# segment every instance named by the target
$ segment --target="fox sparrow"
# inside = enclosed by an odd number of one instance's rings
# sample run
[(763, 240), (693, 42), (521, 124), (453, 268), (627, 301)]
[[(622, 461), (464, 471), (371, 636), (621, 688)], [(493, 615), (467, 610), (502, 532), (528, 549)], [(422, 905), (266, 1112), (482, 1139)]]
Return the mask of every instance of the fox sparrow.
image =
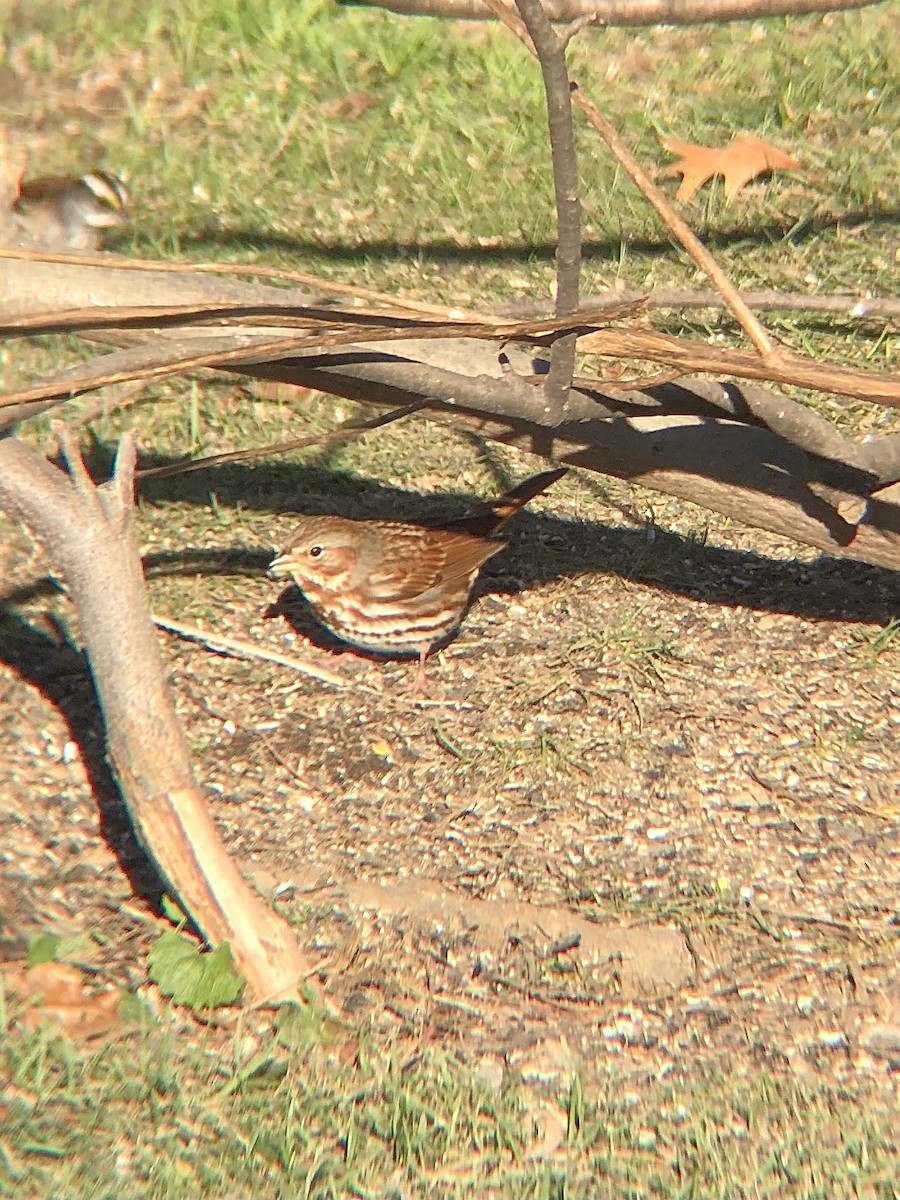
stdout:
[(482, 565), (503, 548), (504, 542), (489, 540), (513, 514), (566, 473), (565, 467), (532, 476), (498, 498), (481, 503), (461, 521), (439, 528), (386, 520), (355, 520), (330, 515), (302, 517), (291, 546), (272, 561), (268, 573), (275, 578), (291, 577), (302, 590), (316, 618), (334, 635), (360, 649), (399, 657), (417, 654), (419, 662), (414, 689), (423, 690), (427, 654), (454, 635), (465, 613), (473, 583)]

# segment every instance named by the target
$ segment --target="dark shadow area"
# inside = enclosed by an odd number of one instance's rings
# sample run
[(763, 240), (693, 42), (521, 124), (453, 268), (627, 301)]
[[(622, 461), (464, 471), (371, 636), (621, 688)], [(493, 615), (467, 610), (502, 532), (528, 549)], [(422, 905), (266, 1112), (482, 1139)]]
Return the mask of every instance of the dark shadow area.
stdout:
[[(706, 545), (702, 529), (694, 539), (654, 526), (616, 527), (564, 519), (523, 509), (505, 527), (503, 537), (510, 546), (484, 567), (477, 591), (510, 592), (562, 577), (594, 573), (610, 573), (706, 602), (788, 614), (813, 619), (886, 624), (900, 612), (900, 576), (894, 571), (847, 559), (821, 557), (811, 562), (774, 559), (754, 552)], [(232, 464), (212, 473), (203, 472), (146, 482), (139, 491), (148, 516), (155, 501), (191, 503), (206, 507), (213, 490), (219, 505), (273, 513), (335, 513), (346, 517), (406, 520), (435, 526), (461, 517), (476, 499), (470, 494), (423, 495), (391, 487), (320, 464), (304, 466), (269, 461), (262, 465)], [(150, 556), (145, 563), (149, 576), (158, 573), (264, 574), (268, 562), (283, 547), (274, 531), (272, 546), (230, 547), (220, 551), (189, 548)], [(497, 495), (514, 482), (498, 473)], [(338, 452), (332, 449), (321, 454), (324, 461)], [(600, 479), (593, 490), (603, 496)]]
[[(565, 577), (597, 576), (596, 586), (602, 587), (608, 574), (699, 602), (795, 616), (814, 621), (869, 623), (884, 626), (900, 613), (900, 574), (854, 561), (822, 557), (810, 562), (769, 558), (751, 551), (706, 545), (702, 527), (693, 538), (674, 533), (651, 523), (612, 526), (568, 519), (523, 509), (504, 528), (507, 549), (486, 564), (473, 590), (473, 599), (490, 594), (508, 595)], [(320, 465), (268, 462), (259, 466), (234, 464), (217, 471), (149, 481), (140, 489), (144, 518), (152, 523), (154, 502), (207, 505), (212, 487), (220, 507), (241, 505), (244, 510), (281, 515), (272, 545), (241, 545), (240, 521), (220, 531), (221, 548), (187, 546), (148, 555), (143, 562), (148, 577), (229, 575), (261, 579), (290, 526), (289, 512), (333, 513), (356, 518), (406, 519), (434, 525), (454, 520), (472, 506), (471, 494), (421, 495)], [(106, 760), (102, 719), (83, 654), (30, 624), (13, 607), (5, 607), (0, 625), (0, 659), (56, 706), (82, 757), (99, 808), (102, 834), (137, 893), (158, 913), (164, 885), (136, 840)], [(271, 591), (258, 595), (266, 617), (287, 623), (315, 646), (336, 654), (349, 647), (321, 628), (296, 588), (271, 580)], [(2, 600), (9, 606), (55, 592), (55, 585), (47, 580), (6, 593)], [(497, 495), (513, 483), (491, 459)], [(585, 490), (604, 500), (602, 479), (584, 479)]]
[[(400, 243), (393, 240), (375, 240), (349, 245), (335, 241), (329, 244), (317, 239), (242, 228), (207, 228), (181, 238), (180, 251), (187, 253), (274, 251), (302, 256), (306, 261), (321, 259), (334, 263), (361, 265), (368, 260), (394, 259), (404, 255), (414, 259), (432, 259), (448, 265), (507, 266), (531, 261), (554, 262), (557, 244), (551, 241), (518, 245), (484, 247), (477, 245), (463, 247), (449, 240), (434, 239)], [(896, 225), (900, 220), (900, 208), (859, 209), (840, 214), (816, 213), (804, 218), (699, 231), (698, 235), (710, 249), (777, 244), (786, 241), (795, 246), (813, 237), (864, 224), (872, 227)], [(582, 250), (583, 260), (618, 258), (625, 244), (629, 253), (653, 256), (673, 253), (673, 241), (662, 233), (659, 238), (628, 239), (626, 244), (621, 237), (585, 241)]]
[[(701, 602), (796, 616), (812, 620), (886, 624), (900, 613), (900, 575), (890, 570), (847, 559), (821, 557), (810, 562), (769, 558), (756, 552), (706, 545), (704, 531), (688, 537), (645, 522), (620, 527), (565, 519), (524, 508), (503, 529), (507, 548), (484, 566), (472, 595), (511, 594), (564, 577), (610, 574)], [(231, 544), (214, 549), (186, 546), (144, 557), (147, 576), (241, 576), (262, 578), (275, 554), (284, 548), (285, 513), (335, 513), (345, 517), (403, 520), (436, 526), (456, 520), (471, 508), (476, 497), (462, 492), (427, 495), (391, 487), (325, 465), (340, 450), (328, 447), (316, 465), (300, 466), (291, 463), (231, 464), (217, 470), (146, 481), (139, 489), (144, 513), (151, 522), (154, 502), (207, 505), (214, 490), (218, 506), (283, 515), (271, 545), (240, 545), (237, 531)], [(156, 904), (162, 888), (133, 836), (104, 757), (101, 719), (83, 656), (33, 629), (14, 613), (3, 627), (0, 655), (59, 708), (83, 754), (101, 809), (104, 833), (140, 893)], [(274, 580), (266, 617), (285, 619), (313, 643), (332, 652), (348, 647), (318, 625), (297, 588)], [(50, 581), (7, 593), (3, 600), (17, 604), (56, 590)], [(497, 495), (513, 483), (494, 462)], [(602, 478), (583, 483), (603, 500)]]
[[(105, 737), (102, 718), (85, 657), (71, 646), (37, 629), (8, 605), (17, 598), (9, 594), (0, 605), (0, 659), (26, 682), (40, 691), (57, 709), (65, 721), (69, 737), (77, 746), (99, 809), (101, 834), (115, 855), (133, 890), (158, 914), (162, 914), (160, 902), (165, 887), (136, 838), (105, 755)], [(29, 589), (29, 596), (37, 591), (56, 592), (55, 587), (48, 582), (46, 588)]]

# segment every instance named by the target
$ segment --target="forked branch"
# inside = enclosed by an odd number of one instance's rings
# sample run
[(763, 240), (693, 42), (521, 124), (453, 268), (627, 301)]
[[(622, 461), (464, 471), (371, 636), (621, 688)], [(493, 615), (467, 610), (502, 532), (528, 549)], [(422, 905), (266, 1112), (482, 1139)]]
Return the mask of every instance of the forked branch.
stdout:
[[(557, 279), (555, 312), (557, 316), (570, 315), (578, 310), (581, 252), (580, 189), (565, 45), (552, 27), (539, 0), (515, 0), (542, 71), (546, 102), (557, 215)], [(552, 348), (550, 369), (544, 388), (549, 417), (559, 422), (564, 414), (574, 372), (576, 339), (571, 335), (557, 341)]]
[(55, 569), (65, 582), (74, 605), (105, 724), (110, 761), (137, 834), (159, 870), (210, 943), (229, 942), (252, 1001), (297, 999), (309, 965), (290, 927), (250, 889), (227, 852), (193, 776), (189, 751), (166, 686), (164, 666), (153, 628), (132, 524), (135, 447), (130, 433), (120, 443), (114, 479), (99, 488), (90, 480), (73, 436), (64, 430), (60, 440), (70, 474), (51, 465), (29, 446), (14, 437), (0, 441), (0, 506), (23, 519), (46, 549)]

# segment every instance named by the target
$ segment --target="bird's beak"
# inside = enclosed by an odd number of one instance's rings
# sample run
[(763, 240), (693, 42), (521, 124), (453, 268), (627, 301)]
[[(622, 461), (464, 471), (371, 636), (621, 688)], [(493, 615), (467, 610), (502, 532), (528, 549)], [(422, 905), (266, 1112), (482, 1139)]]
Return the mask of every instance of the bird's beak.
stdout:
[(289, 556), (287, 552), (282, 552), (274, 558), (267, 568), (267, 576), (272, 579), (280, 579), (288, 577), (290, 573), (287, 567), (289, 560)]

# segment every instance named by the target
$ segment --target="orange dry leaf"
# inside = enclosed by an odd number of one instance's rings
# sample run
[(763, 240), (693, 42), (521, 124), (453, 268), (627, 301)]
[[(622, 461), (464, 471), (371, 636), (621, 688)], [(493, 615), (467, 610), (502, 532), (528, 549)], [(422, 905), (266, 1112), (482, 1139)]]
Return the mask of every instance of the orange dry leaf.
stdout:
[(65, 963), (45, 962), (26, 969), (10, 969), (4, 972), (4, 982), (9, 991), (27, 1004), (22, 1021), (30, 1029), (36, 1029), (49, 1023), (59, 1025), (64, 1033), (75, 1040), (84, 1039), (113, 1031), (119, 1027), (118, 1003), (119, 991), (98, 990), (87, 985), (81, 972)]
[(14, 154), (10, 147), (7, 129), (4, 125), (0, 130), (0, 206), (5, 210), (11, 208), (19, 196), (22, 181), (26, 167), (26, 158), (20, 153)]
[(726, 200), (730, 201), (749, 181), (760, 175), (776, 169), (802, 170), (798, 162), (778, 149), (751, 135), (737, 135), (727, 147), (715, 149), (671, 139), (663, 141), (664, 148), (681, 157), (678, 162), (664, 169), (663, 175), (680, 174), (684, 177), (675, 197), (682, 202), (688, 202), (700, 187), (717, 174), (723, 175)]
[(357, 90), (349, 92), (345, 95), (322, 105), (322, 112), (329, 117), (348, 117), (352, 120), (358, 119), (370, 109), (378, 105), (378, 98), (372, 94)]

